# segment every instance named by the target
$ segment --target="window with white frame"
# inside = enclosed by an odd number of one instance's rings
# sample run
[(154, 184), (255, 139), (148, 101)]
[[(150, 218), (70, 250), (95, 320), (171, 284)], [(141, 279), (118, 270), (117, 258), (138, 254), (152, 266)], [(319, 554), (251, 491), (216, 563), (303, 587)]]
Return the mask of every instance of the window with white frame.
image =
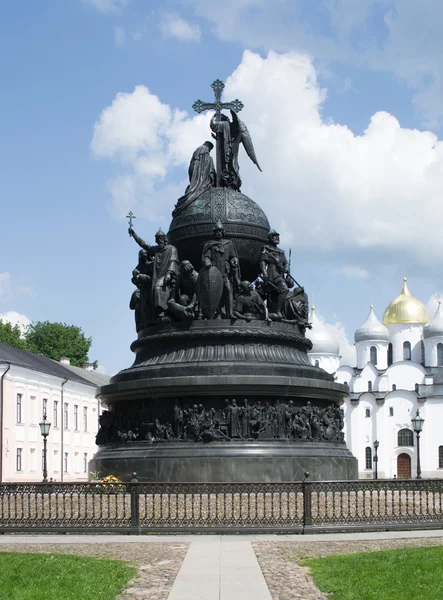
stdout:
[(47, 416), (48, 400), (45, 398), (43, 398), (42, 401), (42, 418), (44, 418)]
[(68, 471), (68, 464), (69, 456), (68, 452), (65, 452), (64, 455), (64, 472), (67, 473)]
[(409, 341), (405, 341), (403, 344), (403, 359), (404, 361), (408, 361), (411, 360), (411, 344)]
[(369, 446), (365, 448), (365, 468), (368, 469), (372, 469), (372, 448)]
[(78, 405), (74, 405), (74, 430), (77, 431), (78, 431)]
[(22, 422), (22, 404), (23, 394), (17, 392), (16, 397), (16, 423), (21, 424)]
[(66, 431), (69, 427), (69, 408), (68, 403), (64, 403), (64, 412), (63, 417), (64, 421), (63, 426)]
[(443, 447), (442, 445), (438, 447), (438, 467), (439, 469), (443, 469)]
[(412, 430), (404, 428), (398, 431), (398, 446), (414, 446), (414, 441), (413, 434)]
[(59, 401), (54, 400), (53, 405), (53, 427), (58, 427), (58, 423), (59, 415), (58, 413), (59, 409)]
[(374, 346), (373, 345), (370, 349), (370, 361), (375, 367), (377, 364), (377, 348)]
[(88, 409), (87, 407), (83, 407), (83, 431), (86, 432), (88, 431)]
[(16, 470), (17, 472), (21, 472), (22, 470), (22, 458), (23, 448), (17, 448), (16, 453)]
[(88, 454), (86, 453), (84, 453), (83, 460), (83, 469), (84, 473), (87, 473), (88, 467)]

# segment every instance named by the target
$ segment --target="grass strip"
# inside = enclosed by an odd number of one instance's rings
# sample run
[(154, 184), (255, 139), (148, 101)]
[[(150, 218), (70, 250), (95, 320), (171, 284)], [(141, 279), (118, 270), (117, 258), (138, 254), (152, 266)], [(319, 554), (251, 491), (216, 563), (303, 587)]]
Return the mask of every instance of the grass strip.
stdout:
[(337, 555), (321, 558), (303, 559), (299, 564), (309, 567), (314, 582), (321, 591), (331, 594), (331, 600), (443, 600), (443, 546), (432, 547), (401, 549), (344, 555)]
[(135, 574), (137, 569), (121, 561), (88, 557), (57, 554), (41, 554), (35, 553), (29, 554), (0, 552), (0, 600), (115, 600), (116, 596), (124, 589), (127, 583)]

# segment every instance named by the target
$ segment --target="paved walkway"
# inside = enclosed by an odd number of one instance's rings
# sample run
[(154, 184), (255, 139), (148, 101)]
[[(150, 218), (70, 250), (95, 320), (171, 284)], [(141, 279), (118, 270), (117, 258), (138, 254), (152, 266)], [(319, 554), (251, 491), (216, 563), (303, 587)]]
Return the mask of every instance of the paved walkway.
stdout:
[(309, 535), (150, 535), (138, 536), (110, 535), (0, 535), (0, 549), (20, 551), (20, 546), (25, 551), (53, 552), (64, 551), (86, 554), (86, 547), (95, 548), (94, 553), (103, 552), (97, 548), (125, 548), (124, 552), (120, 551), (122, 558), (139, 564), (139, 576), (119, 598), (131, 600), (254, 600), (290, 599), (319, 600), (326, 598), (313, 584), (306, 569), (286, 560), (287, 552), (304, 555), (310, 548), (316, 555), (341, 552), (367, 551), (388, 546), (443, 544), (443, 530), (411, 531)]
[(270, 593), (250, 541), (216, 536), (220, 539), (203, 538), (195, 539), (192, 543), (172, 588), (168, 600), (272, 600)]

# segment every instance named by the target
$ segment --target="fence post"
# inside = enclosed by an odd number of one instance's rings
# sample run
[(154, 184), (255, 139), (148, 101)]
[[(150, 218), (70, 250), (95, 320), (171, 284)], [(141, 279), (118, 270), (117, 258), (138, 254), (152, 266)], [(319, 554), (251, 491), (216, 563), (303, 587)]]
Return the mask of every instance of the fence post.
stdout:
[(140, 526), (139, 503), (139, 489), (138, 485), (137, 474), (134, 472), (132, 475), (132, 479), (129, 486), (130, 490), (130, 507), (131, 511), (130, 522), (130, 534), (135, 535), (140, 535)]
[(305, 478), (302, 485), (303, 495), (303, 530), (301, 534), (312, 533), (312, 496), (311, 483), (306, 480), (310, 477), (310, 473), (306, 471), (304, 474)]

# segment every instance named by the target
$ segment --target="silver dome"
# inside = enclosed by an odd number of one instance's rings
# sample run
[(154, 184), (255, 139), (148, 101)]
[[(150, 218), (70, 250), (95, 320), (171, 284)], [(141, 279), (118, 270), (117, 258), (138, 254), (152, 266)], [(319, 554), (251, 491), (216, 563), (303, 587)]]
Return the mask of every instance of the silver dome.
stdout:
[(315, 308), (313, 305), (309, 319), (312, 324), (312, 329), (306, 331), (306, 336), (312, 341), (313, 346), (309, 353), (314, 353), (334, 355), (339, 355), (339, 342), (338, 337), (328, 330), (322, 322), (318, 318), (315, 313)]
[(433, 318), (430, 320), (428, 324), (424, 326), (423, 331), (423, 338), (439, 337), (443, 337), (443, 312), (441, 308), (441, 303), (439, 300), (437, 310)]
[(356, 343), (364, 341), (382, 341), (389, 342), (389, 332), (386, 326), (381, 323), (376, 316), (372, 305), (371, 305), (369, 314), (363, 325), (355, 331), (354, 338)]

